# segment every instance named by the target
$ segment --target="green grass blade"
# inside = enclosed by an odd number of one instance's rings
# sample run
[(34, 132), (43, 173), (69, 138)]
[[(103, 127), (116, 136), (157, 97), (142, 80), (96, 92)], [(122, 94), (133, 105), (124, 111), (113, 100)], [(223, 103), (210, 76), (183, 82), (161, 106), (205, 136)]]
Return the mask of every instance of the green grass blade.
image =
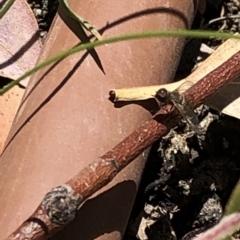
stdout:
[(11, 7), (15, 0), (7, 0), (6, 2), (0, 10), (0, 19), (4, 16), (9, 9)]
[(82, 27), (84, 28), (91, 33), (99, 40), (103, 39), (102, 38), (102, 37), (98, 31), (87, 21), (82, 17), (77, 14), (73, 11), (71, 9), (68, 4), (67, 0), (58, 0), (59, 4), (59, 5), (64, 11), (67, 16), (71, 18), (75, 21)]
[(0, 96), (6, 92), (16, 85), (22, 80), (37, 71), (46, 66), (55, 62), (63, 59), (71, 55), (84, 50), (97, 47), (102, 45), (109, 44), (122, 41), (140, 39), (150, 38), (163, 37), (180, 37), (203, 38), (207, 38), (212, 37), (216, 38), (227, 39), (231, 38), (240, 39), (240, 35), (235, 35), (227, 33), (222, 33), (210, 31), (183, 30), (167, 30), (163, 31), (154, 31), (138, 33), (127, 34), (125, 35), (107, 38), (100, 41), (96, 41), (83, 44), (65, 51), (38, 64), (32, 69), (28, 71), (19, 78), (13, 81), (0, 90)]
[[(238, 182), (233, 191), (231, 194), (231, 195), (225, 208), (224, 216), (225, 215), (229, 215), (235, 212), (239, 212), (240, 208), (240, 200), (239, 202), (240, 196), (240, 182)], [(231, 240), (231, 237), (229, 236), (227, 237), (220, 239), (222, 240)]]

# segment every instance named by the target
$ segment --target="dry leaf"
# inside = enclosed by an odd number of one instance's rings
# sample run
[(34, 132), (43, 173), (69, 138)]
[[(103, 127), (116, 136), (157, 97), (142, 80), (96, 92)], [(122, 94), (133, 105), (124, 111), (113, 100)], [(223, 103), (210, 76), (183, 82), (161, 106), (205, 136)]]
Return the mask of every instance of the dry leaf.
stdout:
[[(0, 76), (2, 76), (11, 79), (15, 79), (19, 77), (28, 70), (34, 67), (40, 53), (42, 45), (38, 36), (38, 26), (35, 18), (29, 6), (25, 0), (16, 0), (9, 10), (0, 21)], [(16, 113), (25, 90), (17, 86), (16, 86), (2, 96), (0, 98), (0, 127), (1, 131), (0, 138), (0, 153), (2, 149)], [(29, 80), (29, 78), (27, 78), (21, 82), (22, 86), (26, 87)], [(0, 7), (3, 2), (4, 0), (0, 0)]]
[(231, 83), (222, 89), (216, 94), (208, 101), (209, 106), (210, 106), (215, 109), (218, 110), (227, 115), (240, 119), (240, 78), (237, 78)]
[[(0, 22), (0, 76), (6, 77), (11, 79), (15, 79), (19, 77), (28, 70), (34, 67), (40, 53), (42, 45), (39, 39), (38, 28), (37, 22), (33, 13), (29, 6), (25, 0), (15, 0), (14, 4), (11, 7), (8, 11), (3, 17)], [(21, 83), (22, 86), (26, 87), (29, 80), (29, 78), (24, 79)], [(4, 0), (0, 0), (0, 7)]]
[(7, 93), (0, 97), (0, 127), (1, 131), (0, 138), (0, 154), (2, 150), (8, 134), (14, 118), (18, 108), (21, 100), (24, 93), (24, 89), (17, 86), (15, 86), (15, 87), (8, 91)]

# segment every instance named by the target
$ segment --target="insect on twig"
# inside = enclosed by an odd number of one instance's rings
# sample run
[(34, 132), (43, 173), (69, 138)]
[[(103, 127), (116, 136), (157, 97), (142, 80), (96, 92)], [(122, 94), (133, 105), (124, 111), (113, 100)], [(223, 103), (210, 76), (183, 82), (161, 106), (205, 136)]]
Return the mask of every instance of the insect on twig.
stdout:
[(185, 84), (189, 84), (189, 82), (186, 82), (183, 84), (177, 89), (171, 92), (164, 88), (159, 89), (156, 94), (155, 97), (160, 107), (164, 104), (167, 104), (172, 103), (177, 109), (181, 114), (186, 122), (190, 127), (193, 131), (199, 135), (203, 133), (202, 132), (199, 127), (199, 122), (198, 118), (190, 104), (180, 92), (180, 90)]

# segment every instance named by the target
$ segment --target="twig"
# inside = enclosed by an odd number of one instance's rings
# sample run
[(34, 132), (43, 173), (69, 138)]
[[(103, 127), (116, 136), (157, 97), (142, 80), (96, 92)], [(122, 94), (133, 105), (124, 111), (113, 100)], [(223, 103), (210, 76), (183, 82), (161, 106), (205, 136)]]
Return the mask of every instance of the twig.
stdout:
[(110, 90), (109, 95), (110, 95), (110, 99), (114, 102), (123, 101), (128, 101), (145, 100), (147, 99), (154, 98), (154, 97), (156, 93), (160, 88), (164, 88), (168, 90), (169, 91), (173, 91), (183, 84), (184, 82), (184, 80), (173, 83), (160, 85), (141, 87), (132, 88), (114, 89)]
[[(67, 224), (75, 218), (78, 209), (83, 201), (108, 183), (125, 167), (141, 153), (158, 139), (167, 134), (172, 127), (182, 118), (179, 112), (171, 105), (166, 105), (150, 120), (145, 123), (111, 150), (100, 157), (100, 160), (94, 162), (80, 172), (66, 183), (58, 187), (54, 188), (47, 194), (31, 217), (9, 236), (6, 240), (41, 240), (45, 239), (54, 233), (62, 229)], [(239, 51), (216, 69), (203, 78), (184, 93), (187, 100), (191, 102), (192, 106), (197, 107), (203, 103), (208, 98), (215, 93), (222, 87), (240, 74), (240, 51)]]
[[(156, 93), (160, 88), (164, 88), (168, 90), (168, 91), (172, 91), (176, 89), (180, 86), (185, 82), (190, 82), (195, 83), (216, 69), (222, 64), (227, 61), (235, 54), (239, 51), (240, 47), (240, 41), (235, 39), (230, 39), (225, 42), (219, 47), (193, 72), (188, 76), (180, 81), (173, 83), (161, 85), (132, 88), (118, 89), (113, 89), (109, 91), (110, 98), (113, 102), (124, 101), (131, 101), (144, 100), (148, 99), (153, 98)], [(184, 89), (187, 90), (187, 86), (184, 86)]]
[(210, 21), (209, 21), (208, 25), (210, 25), (219, 21), (221, 21), (231, 19), (236, 19), (240, 18), (240, 15), (238, 14), (230, 16), (225, 16), (213, 19)]

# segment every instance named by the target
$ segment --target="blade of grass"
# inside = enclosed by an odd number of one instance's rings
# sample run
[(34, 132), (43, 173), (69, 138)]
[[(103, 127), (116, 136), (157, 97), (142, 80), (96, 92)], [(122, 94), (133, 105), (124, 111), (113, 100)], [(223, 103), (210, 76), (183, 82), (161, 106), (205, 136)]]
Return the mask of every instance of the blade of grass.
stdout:
[(11, 7), (15, 0), (7, 0), (0, 10), (0, 19), (4, 16), (10, 7)]
[(163, 37), (180, 37), (203, 38), (216, 38), (227, 39), (231, 38), (240, 39), (240, 35), (235, 35), (227, 33), (222, 33), (210, 31), (185, 30), (166, 30), (164, 31), (153, 31), (138, 33), (134, 33), (118, 36), (107, 38), (100, 41), (96, 41), (88, 43), (83, 44), (72, 48), (62, 52), (61, 53), (49, 58), (46, 60), (38, 64), (33, 68), (14, 81), (10, 82), (9, 84), (4, 86), (0, 91), (0, 95), (2, 95), (16, 85), (22, 80), (27, 77), (39, 70), (57, 61), (59, 61), (71, 55), (81, 51), (97, 47), (106, 44), (110, 44), (123, 41), (130, 40), (150, 38)]
[[(240, 208), (239, 197), (240, 199), (240, 182), (238, 182), (233, 191), (231, 194), (231, 195), (225, 208), (225, 210), (224, 215), (226, 216), (232, 214), (236, 212), (239, 212)], [(231, 237), (229, 236), (226, 237), (221, 239), (222, 240), (231, 240)]]
[(71, 18), (75, 21), (76, 21), (78, 25), (81, 25), (78, 27), (82, 27), (84, 28), (91, 33), (99, 40), (103, 39), (102, 38), (99, 32), (87, 21), (82, 17), (77, 14), (73, 11), (72, 12), (71, 8), (70, 8), (67, 0), (58, 0), (59, 4), (59, 5), (64, 11), (67, 16)]
[(228, 201), (228, 205), (227, 203), (225, 210), (225, 215), (227, 215), (231, 214), (240, 210), (240, 201), (239, 203), (240, 195), (240, 182), (238, 182), (233, 191)]

